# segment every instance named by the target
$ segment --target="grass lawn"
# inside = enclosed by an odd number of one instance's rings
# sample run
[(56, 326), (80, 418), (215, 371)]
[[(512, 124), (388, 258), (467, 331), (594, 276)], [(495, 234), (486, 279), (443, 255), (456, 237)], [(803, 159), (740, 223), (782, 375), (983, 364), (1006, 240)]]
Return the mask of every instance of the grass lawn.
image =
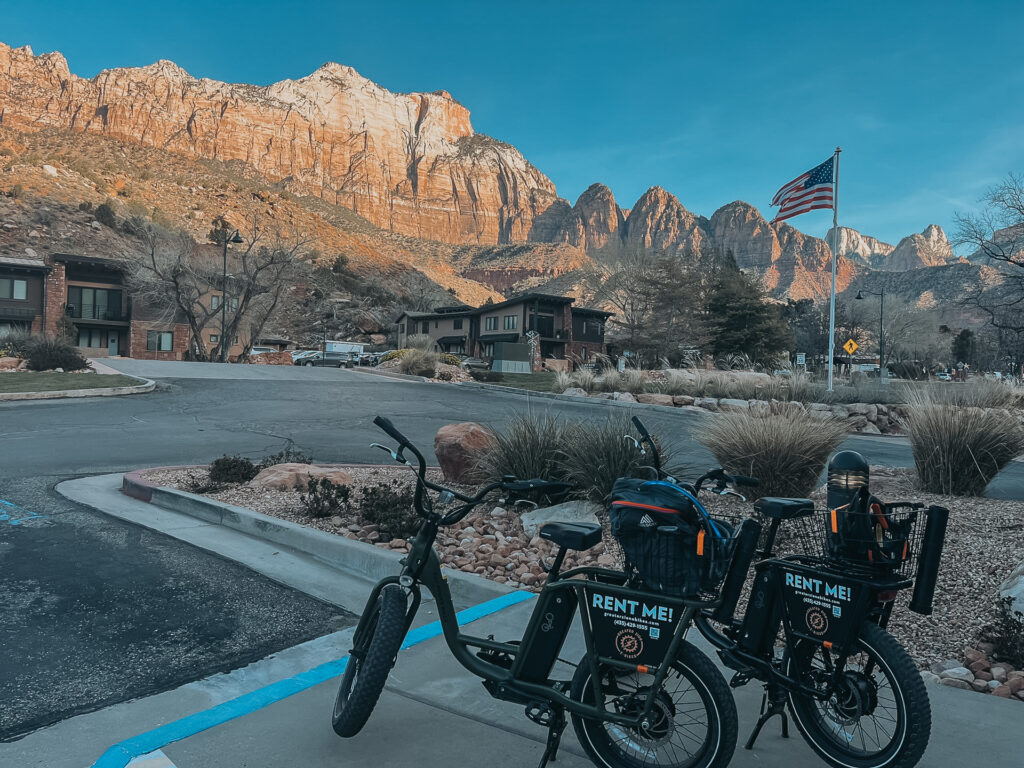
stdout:
[(504, 373), (502, 381), (493, 383), (500, 385), (520, 388), (528, 390), (551, 392), (556, 374), (549, 372), (539, 372), (530, 374), (516, 374)]
[(142, 382), (128, 376), (81, 373), (34, 372), (0, 373), (0, 393), (15, 393), (90, 389), (106, 387), (134, 386)]

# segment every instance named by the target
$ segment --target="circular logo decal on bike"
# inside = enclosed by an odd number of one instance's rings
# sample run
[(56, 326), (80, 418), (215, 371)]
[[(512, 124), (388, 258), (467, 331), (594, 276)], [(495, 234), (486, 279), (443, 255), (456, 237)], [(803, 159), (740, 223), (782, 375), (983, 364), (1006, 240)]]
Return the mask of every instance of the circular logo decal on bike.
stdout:
[(616, 634), (615, 645), (616, 649), (621, 656), (628, 659), (633, 659), (639, 656), (643, 650), (643, 639), (636, 631), (629, 629), (623, 629)]
[(829, 620), (825, 611), (818, 607), (812, 607), (807, 610), (805, 617), (805, 622), (808, 629), (814, 634), (819, 636), (823, 635), (828, 631), (829, 625)]

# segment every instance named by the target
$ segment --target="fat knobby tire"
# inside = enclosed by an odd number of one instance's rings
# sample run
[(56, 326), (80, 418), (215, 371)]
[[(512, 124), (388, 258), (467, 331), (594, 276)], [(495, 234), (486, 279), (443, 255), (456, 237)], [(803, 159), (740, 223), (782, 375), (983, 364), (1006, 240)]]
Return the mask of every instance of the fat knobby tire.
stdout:
[(341, 737), (352, 737), (360, 732), (376, 705), (404, 638), (407, 602), (404, 592), (400, 586), (393, 584), (384, 587), (374, 608), (377, 615), (371, 622), (361, 642), (361, 649), (353, 649), (336, 698), (332, 720), (333, 729)]
[(834, 749), (828, 735), (821, 732), (820, 721), (811, 715), (809, 707), (813, 706), (806, 697), (790, 694), (789, 704), (798, 728), (807, 742), (820, 757), (836, 768), (912, 768), (918, 764), (927, 746), (930, 736), (931, 716), (929, 699), (920, 673), (902, 645), (890, 634), (872, 622), (864, 622), (860, 631), (861, 646), (890, 671), (894, 694), (902, 698), (904, 726), (898, 742), (877, 755), (865, 758), (843, 753)]
[[(731, 760), (736, 746), (738, 726), (737, 711), (732, 693), (726, 681), (714, 663), (696, 647), (684, 640), (672, 666), (692, 684), (699, 694), (707, 715), (710, 738), (710, 743), (699, 759), (671, 764), (659, 762), (661, 766), (677, 765), (687, 768), (725, 768)], [(639, 768), (647, 763), (638, 759), (625, 759), (610, 743), (602, 721), (585, 719), (573, 713), (571, 717), (577, 738), (592, 761), (603, 768)], [(570, 697), (579, 701), (593, 701), (589, 657), (585, 657), (578, 666), (572, 681)]]

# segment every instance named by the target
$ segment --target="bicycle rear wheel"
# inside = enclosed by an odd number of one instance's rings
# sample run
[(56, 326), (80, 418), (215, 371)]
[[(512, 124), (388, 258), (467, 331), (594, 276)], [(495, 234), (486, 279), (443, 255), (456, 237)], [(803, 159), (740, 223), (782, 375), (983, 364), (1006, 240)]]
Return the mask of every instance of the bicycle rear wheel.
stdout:
[(389, 584), (382, 589), (375, 605), (371, 608), (373, 612), (357, 646), (352, 649), (336, 699), (332, 716), (332, 727), (339, 736), (352, 737), (359, 733), (375, 707), (399, 652), (404, 636), (407, 602), (404, 590), (396, 584)]
[[(911, 768), (917, 764), (925, 751), (930, 735), (930, 705), (923, 681), (913, 662), (898, 641), (874, 623), (866, 622), (862, 626), (857, 643), (841, 674), (841, 683), (825, 701), (790, 691), (789, 706), (801, 734), (819, 756), (835, 768)], [(820, 689), (829, 684), (835, 668), (831, 653), (819, 643), (799, 641), (787, 661), (787, 674)]]
[[(737, 739), (737, 715), (734, 701), (726, 681), (710, 659), (689, 643), (683, 641), (678, 655), (655, 698), (654, 707), (646, 727), (629, 728), (605, 721), (588, 719), (572, 713), (573, 726), (578, 739), (593, 762), (605, 768), (637, 768), (659, 766), (674, 768), (722, 768), (730, 762)], [(653, 675), (600, 667), (602, 700), (598, 705), (607, 711), (619, 714), (635, 714), (641, 711), (654, 679)], [(590, 659), (587, 655), (580, 663), (573, 678), (570, 695), (574, 699), (589, 704), (595, 704)]]

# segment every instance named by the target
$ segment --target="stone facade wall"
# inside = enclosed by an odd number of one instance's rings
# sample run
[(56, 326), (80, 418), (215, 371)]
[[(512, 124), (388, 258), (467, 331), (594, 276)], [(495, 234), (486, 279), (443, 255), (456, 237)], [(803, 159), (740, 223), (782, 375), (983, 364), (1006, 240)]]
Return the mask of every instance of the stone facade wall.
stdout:
[(44, 289), (45, 327), (41, 329), (48, 336), (55, 336), (57, 332), (57, 325), (58, 321), (64, 313), (67, 300), (67, 291), (66, 268), (63, 262), (50, 261), (51, 271), (45, 278)]

